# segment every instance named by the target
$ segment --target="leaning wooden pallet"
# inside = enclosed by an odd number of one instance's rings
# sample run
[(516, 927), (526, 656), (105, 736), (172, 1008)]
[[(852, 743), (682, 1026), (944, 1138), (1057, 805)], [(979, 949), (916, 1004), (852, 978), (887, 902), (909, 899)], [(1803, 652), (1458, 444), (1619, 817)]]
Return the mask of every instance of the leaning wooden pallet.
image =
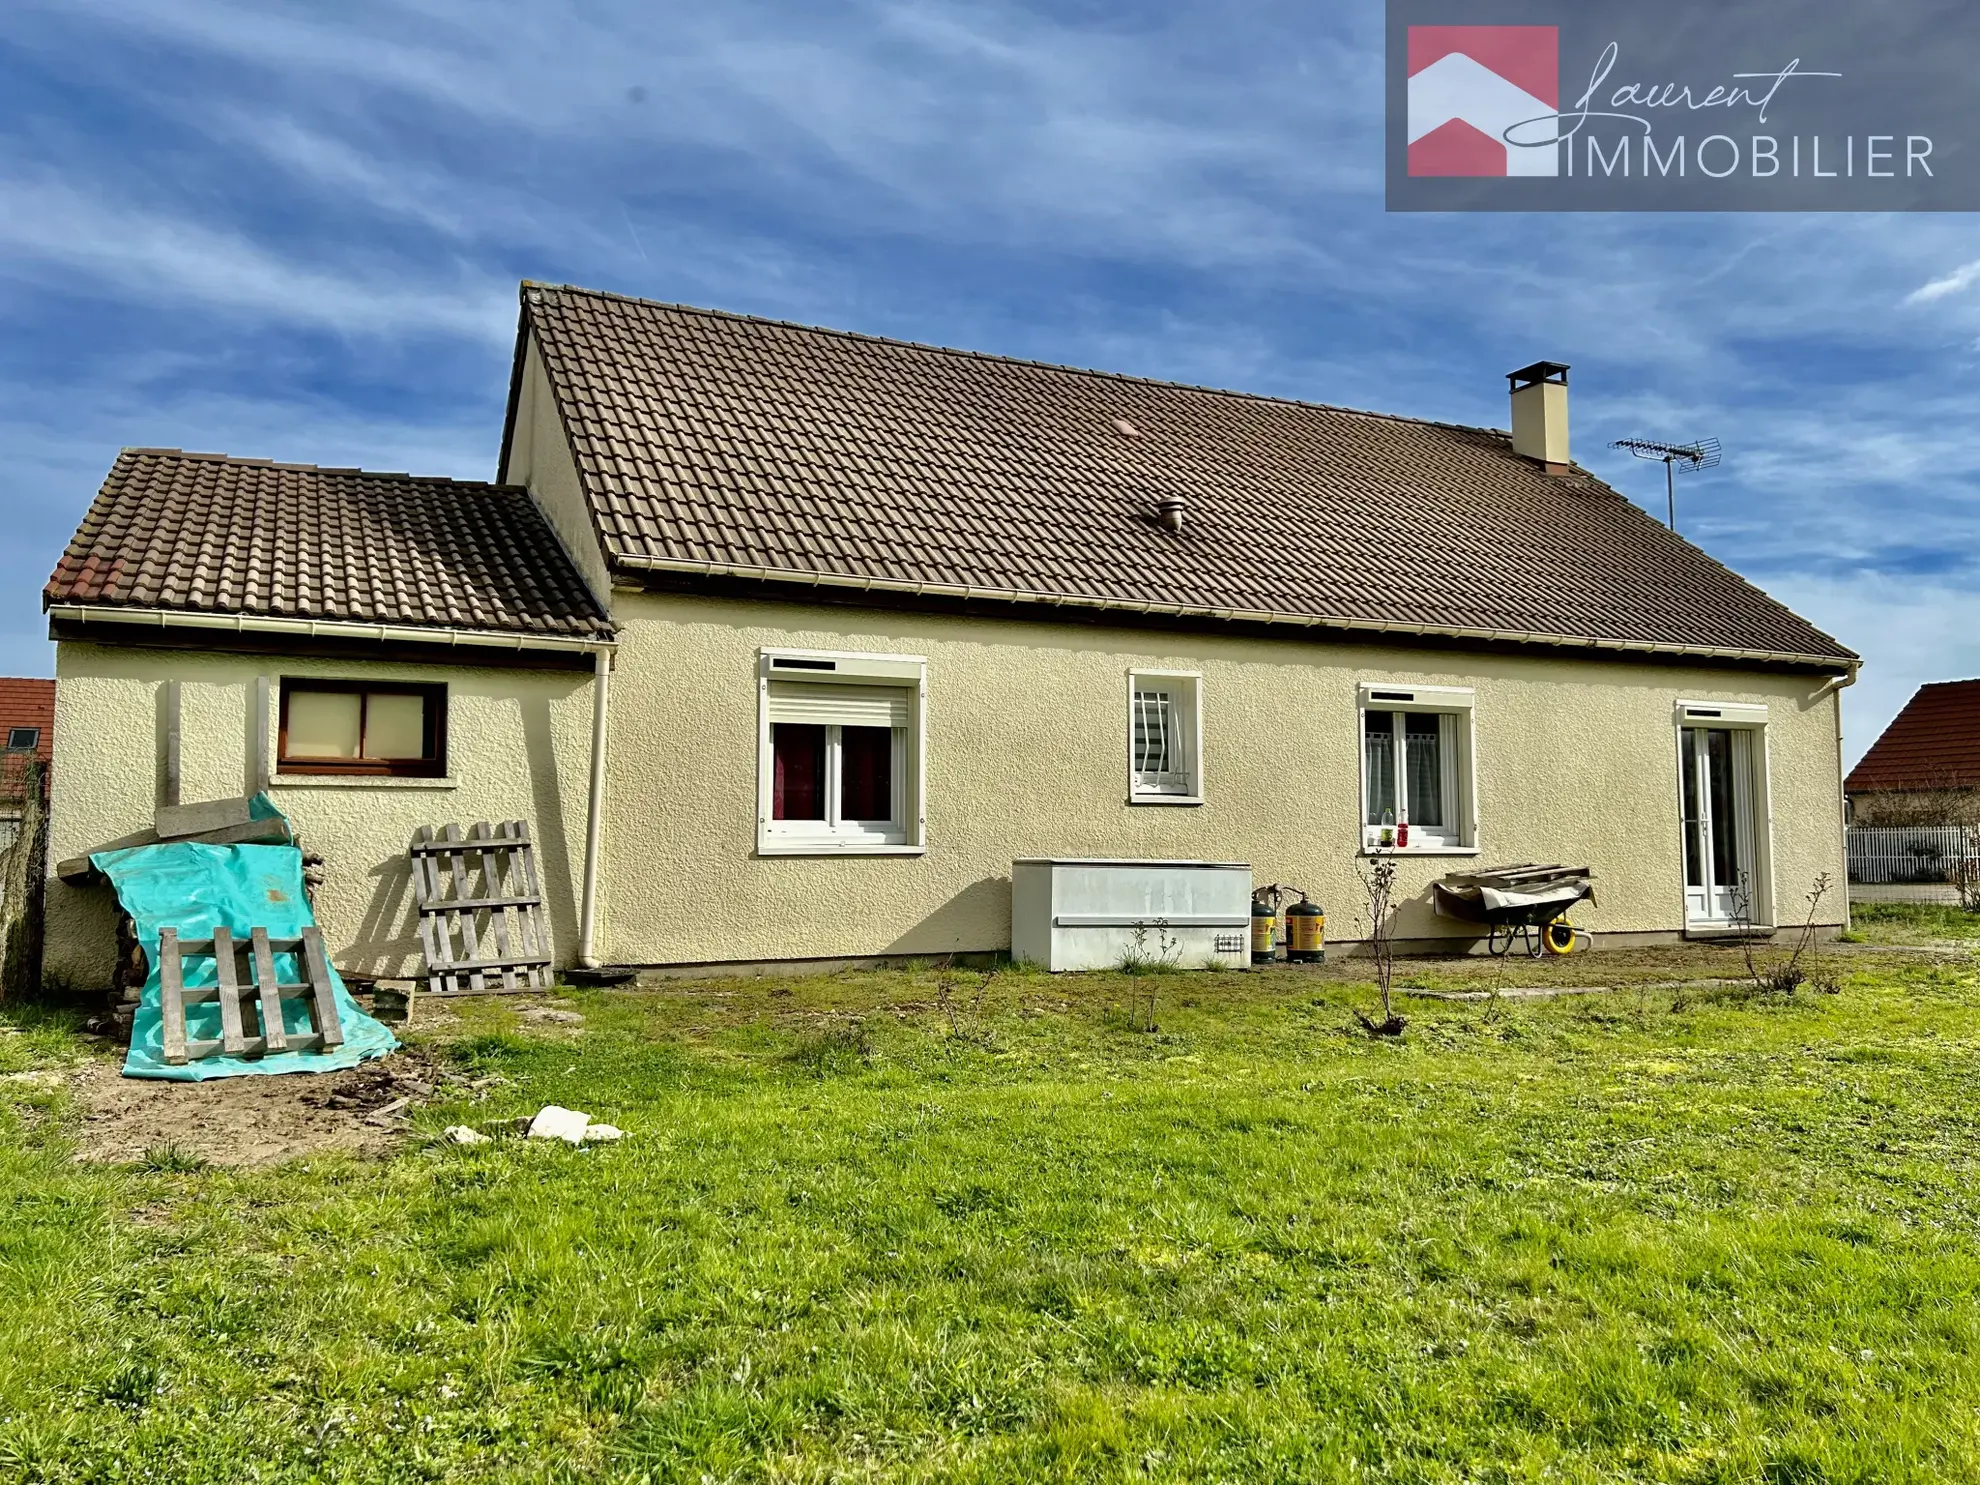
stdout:
[(525, 822), (510, 821), (495, 825), (483, 822), (472, 825), (464, 838), (457, 824), (418, 827), (409, 849), (420, 940), (426, 961), (429, 994), (441, 995), (511, 993), (548, 988), (553, 955), (532, 848)]
[[(215, 927), (211, 939), (181, 940), (175, 927), (160, 930), (162, 1061), (173, 1066), (213, 1056), (241, 1057), (326, 1051), (341, 1047), (345, 1040), (320, 930), (306, 927), (299, 938), (273, 940), (265, 927), (253, 927), (244, 945), (225, 927)], [(218, 1039), (190, 1037), (186, 1007), (217, 1002), (222, 1032)], [(309, 1007), (315, 1030), (295, 1033), (285, 1028), (282, 1001), (301, 1000)], [(214, 960), (216, 984), (199, 988), (185, 985), (185, 962), (197, 958)], [(278, 980), (275, 955), (297, 955), (306, 980), (286, 983)], [(248, 1036), (243, 1004), (253, 1004), (259, 1034)], [(249, 972), (244, 981), (236, 956), (247, 950)]]

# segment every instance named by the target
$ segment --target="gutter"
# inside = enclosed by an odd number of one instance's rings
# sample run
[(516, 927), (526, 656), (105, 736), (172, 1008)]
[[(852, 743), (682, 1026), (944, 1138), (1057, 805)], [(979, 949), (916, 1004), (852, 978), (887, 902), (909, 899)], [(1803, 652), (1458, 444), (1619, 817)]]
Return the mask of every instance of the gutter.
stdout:
[(50, 619), (80, 623), (174, 628), (318, 638), (398, 642), (546, 652), (611, 654), (616, 648), (617, 640), (467, 629), (445, 626), (410, 626), (242, 615), (226, 615), (104, 605), (54, 604), (44, 610)]
[(1078, 595), (1024, 592), (966, 585), (838, 575), (715, 562), (657, 558), (612, 552), (609, 564), (627, 569), (900, 594), (1076, 607), (1103, 611), (1327, 629), (1379, 635), (1391, 634), (1528, 644), (1641, 654), (1814, 667), (1830, 672), (1845, 671), (1852, 682), (1861, 659), (1758, 650), (1601, 639), (1524, 631), (1480, 629), (1364, 619), (1295, 616), (1272, 612), (1149, 602), (1132, 603)]
[(581, 890), (578, 965), (588, 970), (600, 967), (595, 948), (596, 904), (602, 837), (607, 721), (611, 655), (602, 649), (595, 652), (593, 729), (587, 809), (586, 841)]

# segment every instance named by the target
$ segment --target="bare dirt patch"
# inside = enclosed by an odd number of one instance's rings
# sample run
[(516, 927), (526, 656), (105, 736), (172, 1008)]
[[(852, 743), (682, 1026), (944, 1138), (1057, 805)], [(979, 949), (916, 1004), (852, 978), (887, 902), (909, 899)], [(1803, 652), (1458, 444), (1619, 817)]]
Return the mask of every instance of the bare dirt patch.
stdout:
[(402, 1139), (406, 1119), (417, 1105), (438, 1097), (458, 1097), (473, 1087), (458, 1073), (411, 1046), (383, 1060), (331, 1073), (240, 1077), (193, 1083), (124, 1078), (117, 1062), (94, 1060), (70, 1072), (70, 1089), (81, 1110), (78, 1160), (130, 1163), (162, 1150), (219, 1165), (255, 1166), (335, 1151), (373, 1159), (390, 1154)]

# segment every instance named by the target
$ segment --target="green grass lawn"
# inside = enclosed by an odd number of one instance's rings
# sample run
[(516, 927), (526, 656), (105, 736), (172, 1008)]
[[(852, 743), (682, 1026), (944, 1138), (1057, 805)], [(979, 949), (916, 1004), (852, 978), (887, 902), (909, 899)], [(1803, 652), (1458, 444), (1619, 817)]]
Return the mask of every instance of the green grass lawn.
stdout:
[(1859, 903), (1851, 904), (1852, 925), (1856, 935), (1869, 942), (1900, 944), (1920, 944), (1940, 942), (1965, 942), (1980, 938), (1980, 913), (1972, 913), (1952, 904), (1900, 903)]
[[(1773, 1000), (1670, 988), (1497, 1004), (1409, 1000), (1402, 1043), (1371, 1042), (1352, 1020), (1373, 1001), (1357, 970), (1055, 979), (1033, 974), (957, 977), (946, 1011), (932, 972), (715, 982), (573, 996), (583, 1029), (535, 1028), (486, 1000), (442, 1032), (447, 1054), (509, 1078), (484, 1102), (423, 1109), (422, 1132), (570, 1104), (625, 1127), (624, 1143), (579, 1151), (510, 1139), (468, 1150), (416, 1138), (390, 1161), (327, 1158), (255, 1171), (77, 1164), (67, 1094), (41, 1080), (0, 1078), (0, 1479), (11, 1481), (864, 1480), (1895, 1482), (1980, 1478), (1980, 1341), (1976, 1089), (1980, 986), (1968, 961), (1854, 952), (1840, 993)], [(60, 1020), (17, 1016), (0, 1039), (0, 1075), (84, 1056)], [(1666, 961), (1597, 955), (1577, 963), (1598, 984), (1669, 976)], [(1408, 969), (1423, 985), (1478, 983), (1478, 965)], [(1724, 954), (1689, 960), (1692, 975), (1723, 973)]]

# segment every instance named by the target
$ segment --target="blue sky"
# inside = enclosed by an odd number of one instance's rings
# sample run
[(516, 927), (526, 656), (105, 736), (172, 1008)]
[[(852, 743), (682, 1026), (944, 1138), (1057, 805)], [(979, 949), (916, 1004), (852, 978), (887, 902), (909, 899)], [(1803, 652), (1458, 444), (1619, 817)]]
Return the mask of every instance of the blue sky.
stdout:
[(1864, 679), (1846, 700), (1852, 758), (1923, 680), (1980, 674), (1974, 594), (1980, 506), (1980, 225), (1962, 217), (1388, 216), (1381, 207), (1381, 11), (1377, 4), (865, 3), (854, 0), (595, 0), (569, 8), (501, 0), (270, 5), (215, 0), (11, 0), (0, 14), (0, 515), (0, 671), (51, 674), (38, 590), (119, 445), (157, 445), (485, 479), (494, 470), (520, 279), (526, 276), (999, 352), (1495, 426), (1506, 423), (1504, 372), (1543, 356), (1573, 363), (1575, 455), (1661, 513), (1662, 470), (1605, 449), (1616, 437), (1721, 437), (1725, 467), (1680, 486), (1681, 530), (1867, 656)]

